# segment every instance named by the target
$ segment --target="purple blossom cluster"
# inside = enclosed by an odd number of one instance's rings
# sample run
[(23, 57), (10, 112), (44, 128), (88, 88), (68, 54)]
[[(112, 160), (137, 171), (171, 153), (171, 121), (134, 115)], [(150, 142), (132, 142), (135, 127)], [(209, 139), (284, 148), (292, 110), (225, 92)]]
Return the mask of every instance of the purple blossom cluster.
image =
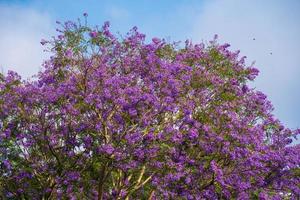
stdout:
[(299, 183), (300, 145), (292, 144), (292, 138), (298, 136), (300, 131), (287, 129), (272, 114), (273, 107), (264, 94), (246, 85), (248, 80), (253, 80), (258, 74), (258, 70), (252, 66), (246, 66), (244, 57), (240, 57), (238, 52), (231, 52), (228, 44), (221, 45), (216, 42), (216, 38), (208, 44), (192, 44), (189, 40), (182, 46), (155, 37), (147, 44), (144, 34), (138, 33), (136, 26), (123, 38), (118, 38), (110, 32), (108, 22), (100, 29), (93, 29), (79, 23), (66, 22), (59, 31), (59, 36), (51, 41), (41, 40), (43, 45), (48, 45), (53, 56), (44, 63), (43, 69), (34, 80), (23, 81), (19, 75), (13, 72), (0, 76), (0, 194), (2, 199), (186, 199), (190, 200), (211, 199), (297, 199), (300, 194)]

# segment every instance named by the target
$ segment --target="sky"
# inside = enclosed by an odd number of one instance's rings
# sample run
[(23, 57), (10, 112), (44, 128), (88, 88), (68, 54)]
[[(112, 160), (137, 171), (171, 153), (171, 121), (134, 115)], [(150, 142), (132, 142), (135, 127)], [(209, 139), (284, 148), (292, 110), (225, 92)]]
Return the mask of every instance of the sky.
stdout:
[(134, 26), (138, 27), (139, 31), (146, 34), (147, 38), (158, 37), (165, 38), (170, 41), (184, 41), (190, 38), (194, 43), (211, 40), (215, 34), (219, 34), (219, 42), (231, 44), (231, 50), (241, 50), (241, 55), (245, 55), (249, 64), (255, 61), (255, 66), (261, 71), (258, 77), (251, 85), (266, 94), (275, 107), (274, 113), (288, 128), (300, 128), (300, 48), (300, 1), (296, 0), (172, 0), (127, 0), (42, 0), (0, 0), (0, 70), (5, 73), (8, 69), (16, 71), (26, 79), (37, 73), (41, 68), (42, 63), (49, 55), (40, 44), (41, 39), (47, 39), (55, 35), (56, 21), (76, 20), (85, 12), (89, 14), (88, 21), (90, 25), (101, 25), (106, 21), (110, 21), (113, 32), (119, 32), (124, 35)]

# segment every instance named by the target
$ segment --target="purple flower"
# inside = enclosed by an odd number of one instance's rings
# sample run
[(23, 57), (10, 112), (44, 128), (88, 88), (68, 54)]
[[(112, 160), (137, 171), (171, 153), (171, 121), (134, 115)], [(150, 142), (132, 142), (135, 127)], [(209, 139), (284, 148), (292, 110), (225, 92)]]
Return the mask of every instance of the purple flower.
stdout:
[(256, 68), (249, 68), (249, 73), (247, 77), (249, 80), (254, 80), (257, 75), (259, 74), (259, 70)]
[(43, 45), (44, 45), (49, 42), (44, 39), (42, 39), (40, 43)]
[(64, 39), (64, 35), (58, 35), (58, 39), (61, 40), (63, 40)]
[(185, 180), (186, 185), (187, 184), (190, 184), (191, 182), (191, 178), (189, 177), (188, 176)]
[(17, 191), (18, 194), (21, 194), (25, 191), (21, 188), (19, 188)]
[(9, 170), (12, 168), (11, 164), (9, 160), (4, 160), (3, 163), (4, 167)]
[[(270, 194), (289, 194), (291, 198), (299, 196), (299, 180), (295, 172), (299, 167), (299, 154), (300, 146), (292, 143), (292, 138), (300, 135), (300, 130), (291, 130), (282, 126), (272, 113), (273, 107), (264, 94), (250, 87), (246, 80), (252, 80), (259, 74), (257, 69), (245, 66), (245, 57), (239, 56), (239, 51), (231, 52), (227, 44), (218, 44), (216, 38), (207, 46), (202, 43), (194, 44), (188, 39), (185, 46), (171, 43), (166, 44), (163, 39), (154, 38), (149, 42), (135, 27), (123, 38), (114, 36), (110, 31), (109, 24), (105, 22), (102, 27), (91, 29), (85, 25), (68, 21), (60, 26), (59, 35), (50, 41), (42, 40), (42, 45), (49, 43), (52, 55), (43, 65), (42, 69), (33, 80), (23, 81), (17, 73), (0, 74), (0, 148), (1, 161), (0, 176), (3, 195), (8, 196), (8, 191), (16, 198), (22, 195), (31, 199), (40, 199), (41, 193), (46, 191), (58, 199), (92, 198), (110, 199), (125, 198), (148, 199), (151, 193), (153, 199), (248, 199), (260, 189), (267, 193), (259, 195), (261, 199), (273, 198)], [(101, 45), (92, 41), (104, 38), (106, 42)]]
[(216, 40), (218, 39), (218, 34), (215, 34), (213, 39)]
[(244, 94), (248, 92), (248, 90), (249, 90), (247, 85), (243, 85), (242, 87), (242, 91)]
[(84, 137), (83, 140), (86, 147), (90, 147), (92, 143), (92, 137), (88, 135)]
[(107, 145), (103, 145), (101, 148), (101, 151), (109, 155), (111, 155), (114, 151), (114, 147), (110, 144), (105, 144)]
[(130, 108), (129, 111), (129, 115), (133, 117), (137, 115), (137, 110), (132, 108)]
[(155, 44), (158, 44), (162, 41), (158, 38), (152, 38), (152, 42)]
[(68, 58), (72, 58), (73, 54), (72, 50), (68, 49), (67, 51), (66, 49), (65, 56)]
[(89, 34), (91, 38), (96, 38), (98, 34), (98, 32), (96, 31), (91, 31)]
[(9, 138), (11, 136), (11, 132), (10, 129), (6, 129), (8, 130), (4, 130), (0, 135), (0, 138)]
[(6, 194), (6, 198), (7, 196), (9, 198), (14, 196), (13, 193), (9, 192), (7, 192)]
[(81, 177), (80, 176), (79, 172), (69, 172), (67, 175), (68, 180), (71, 181), (79, 181), (77, 180)]
[(198, 137), (198, 131), (195, 129), (191, 129), (188, 134), (188, 135), (190, 139), (194, 139)]

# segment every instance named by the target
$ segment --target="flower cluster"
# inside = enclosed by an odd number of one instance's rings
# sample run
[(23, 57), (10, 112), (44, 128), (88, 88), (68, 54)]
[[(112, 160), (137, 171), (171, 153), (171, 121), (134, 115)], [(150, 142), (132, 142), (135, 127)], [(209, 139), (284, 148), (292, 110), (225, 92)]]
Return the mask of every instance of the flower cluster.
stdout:
[(53, 55), (49, 60), (44, 63), (43, 69), (33, 80), (23, 81), (14, 71), (0, 77), (0, 193), (4, 199), (188, 199), (280, 199), (286, 197), (296, 199), (300, 194), (299, 183), (300, 145), (291, 145), (292, 139), (300, 133), (284, 127), (272, 114), (273, 107), (264, 94), (246, 85), (248, 80), (253, 80), (259, 72), (252, 66), (246, 66), (244, 58), (239, 56), (239, 52), (233, 52), (228, 49), (228, 44), (220, 45), (214, 40), (207, 44), (193, 44), (188, 40), (183, 46), (156, 38), (147, 44), (144, 34), (138, 33), (136, 26), (122, 39), (116, 37), (109, 31), (109, 24), (105, 23), (101, 29), (89, 27), (80, 23), (67, 22), (62, 25), (58, 38), (40, 43), (48, 46)]

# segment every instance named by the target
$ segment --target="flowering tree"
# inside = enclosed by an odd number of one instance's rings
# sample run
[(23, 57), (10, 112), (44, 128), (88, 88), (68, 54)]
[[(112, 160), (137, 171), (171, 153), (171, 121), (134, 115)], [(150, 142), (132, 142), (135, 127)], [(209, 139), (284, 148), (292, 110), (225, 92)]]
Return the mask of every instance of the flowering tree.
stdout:
[(182, 46), (156, 38), (147, 44), (145, 37), (134, 28), (124, 37), (117, 38), (110, 32), (108, 22), (101, 28), (89, 28), (85, 20), (85, 24), (69, 22), (60, 25), (59, 35), (50, 41), (42, 40), (42, 44), (47, 45), (53, 56), (45, 63), (42, 71), (33, 80), (23, 81), (14, 71), (0, 77), (0, 192), (2, 199), (255, 199), (273, 199), (296, 198), (300, 196), (299, 181), (300, 146), (291, 144), (292, 138), (300, 133), (286, 128), (271, 114), (272, 106), (264, 94), (247, 86), (247, 81), (252, 81), (258, 73), (257, 69), (245, 66), (244, 57), (239, 57), (239, 53), (228, 51), (229, 44), (219, 45), (215, 39), (208, 44), (193, 44), (188, 41)]

